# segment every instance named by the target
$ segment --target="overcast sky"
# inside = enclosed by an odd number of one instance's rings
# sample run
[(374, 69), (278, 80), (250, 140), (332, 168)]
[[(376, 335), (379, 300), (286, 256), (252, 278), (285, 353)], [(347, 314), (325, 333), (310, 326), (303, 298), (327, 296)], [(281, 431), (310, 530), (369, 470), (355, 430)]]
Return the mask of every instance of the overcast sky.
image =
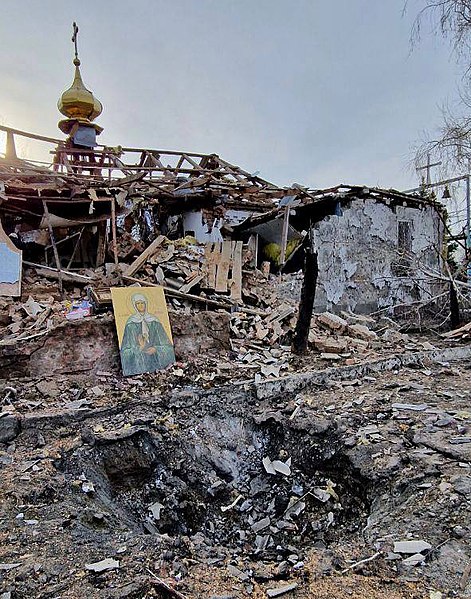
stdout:
[[(71, 25), (75, 19), (80, 27), (79, 48), (84, 82), (103, 103), (104, 111), (97, 121), (105, 129), (99, 140), (104, 144), (217, 153), (227, 160), (280, 185), (298, 183), (318, 188), (344, 183), (405, 189), (418, 183), (410, 164), (411, 148), (424, 132), (440, 123), (440, 104), (456, 97), (457, 71), (448, 46), (440, 39), (427, 34), (411, 53), (410, 28), (421, 0), (410, 0), (409, 12), (403, 16), (404, 0), (79, 0), (2, 0), (0, 24), (0, 124), (60, 138), (56, 101), (73, 80)], [(22, 148), (33, 158), (34, 151), (29, 145)]]

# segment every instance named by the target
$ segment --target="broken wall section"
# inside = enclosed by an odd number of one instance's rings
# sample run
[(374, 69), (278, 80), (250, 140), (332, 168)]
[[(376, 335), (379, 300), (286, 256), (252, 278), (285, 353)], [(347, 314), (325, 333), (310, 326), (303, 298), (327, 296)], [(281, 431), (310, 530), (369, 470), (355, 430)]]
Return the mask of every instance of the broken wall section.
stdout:
[(360, 313), (369, 313), (388, 306), (409, 305), (415, 302), (426, 302), (440, 293), (443, 285), (437, 278), (441, 273), (443, 224), (436, 209), (431, 206), (412, 207), (401, 205), (390, 205), (367, 198), (358, 199), (342, 207), (342, 214), (328, 216), (314, 226), (315, 243), (319, 264), (319, 275), (314, 309), (318, 311), (327, 310), (331, 311), (350, 310)]

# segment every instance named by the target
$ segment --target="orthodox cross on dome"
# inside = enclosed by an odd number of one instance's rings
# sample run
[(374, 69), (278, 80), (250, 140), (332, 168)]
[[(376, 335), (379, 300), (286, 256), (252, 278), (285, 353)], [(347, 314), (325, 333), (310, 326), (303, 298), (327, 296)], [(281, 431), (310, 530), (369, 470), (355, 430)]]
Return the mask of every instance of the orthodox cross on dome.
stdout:
[(79, 29), (76, 23), (77, 22), (73, 22), (73, 29), (72, 42), (74, 43), (75, 53), (75, 59), (78, 60), (78, 51), (77, 40)]
[(74, 47), (75, 56), (73, 62), (75, 69), (75, 75), (72, 85), (61, 96), (58, 103), (58, 109), (67, 118), (60, 121), (58, 125), (61, 130), (69, 136), (75, 144), (91, 148), (96, 146), (96, 135), (101, 134), (102, 128), (93, 122), (96, 117), (100, 115), (103, 109), (102, 104), (84, 84), (80, 70), (81, 61), (78, 57), (78, 36), (79, 28), (74, 21), (72, 40)]

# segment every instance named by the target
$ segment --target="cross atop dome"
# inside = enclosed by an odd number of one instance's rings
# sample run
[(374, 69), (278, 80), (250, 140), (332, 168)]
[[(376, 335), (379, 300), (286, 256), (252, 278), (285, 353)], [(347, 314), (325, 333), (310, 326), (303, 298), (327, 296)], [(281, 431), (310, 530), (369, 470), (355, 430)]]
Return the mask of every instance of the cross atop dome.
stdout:
[(103, 129), (92, 121), (101, 114), (103, 107), (100, 101), (95, 97), (91, 91), (86, 88), (83, 82), (80, 70), (80, 60), (78, 56), (77, 39), (79, 30), (77, 25), (74, 21), (72, 41), (74, 43), (75, 55), (73, 62), (75, 66), (75, 74), (73, 82), (70, 88), (63, 92), (58, 102), (58, 109), (67, 118), (60, 121), (58, 125), (61, 131), (68, 135), (72, 142), (77, 145), (91, 148), (96, 146), (96, 135), (100, 134)]

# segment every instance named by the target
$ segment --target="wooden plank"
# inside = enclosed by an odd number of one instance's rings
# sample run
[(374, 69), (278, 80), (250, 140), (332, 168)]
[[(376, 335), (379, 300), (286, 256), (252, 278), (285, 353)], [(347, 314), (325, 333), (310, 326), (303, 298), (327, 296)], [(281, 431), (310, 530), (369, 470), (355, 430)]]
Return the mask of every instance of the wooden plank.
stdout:
[(106, 222), (101, 222), (97, 224), (98, 234), (97, 252), (96, 259), (96, 267), (100, 267), (104, 264), (106, 255)]
[(24, 265), (37, 269), (38, 274), (47, 278), (58, 279), (59, 275), (60, 274), (65, 282), (70, 282), (84, 284), (89, 284), (92, 282), (92, 278), (77, 273), (73, 273), (66, 270), (63, 270), (59, 273), (57, 269), (39, 264), (34, 263), (26, 261), (22, 261)]
[[(173, 296), (179, 298), (191, 300), (222, 308), (229, 310), (233, 308), (233, 304), (228, 301), (226, 302), (214, 300), (208, 298), (182, 292), (163, 285), (166, 295)], [(159, 285), (145, 281), (136, 278), (123, 275), (122, 279), (134, 283), (138, 283), (144, 286), (159, 286)], [(238, 310), (244, 313), (263, 316), (266, 316), (266, 313), (260, 310), (242, 307)]]
[(222, 243), (222, 247), (221, 256), (217, 268), (215, 291), (218, 292), (227, 292), (227, 282), (228, 277), (229, 269), (231, 265), (232, 243), (231, 241), (225, 241)]
[(252, 259), (250, 263), (253, 268), (257, 268), (258, 260), (258, 234), (255, 233), (250, 235), (248, 242), (248, 248), (252, 255)]
[(288, 204), (285, 208), (283, 224), (282, 231), (281, 246), (280, 261), (280, 268), (282, 268), (286, 260), (286, 252), (288, 236), (289, 224), (290, 211), (290, 207)]
[(443, 334), (441, 334), (441, 337), (446, 338), (451, 338), (458, 337), (467, 332), (471, 330), (471, 323), (468, 323), (458, 328)]
[(242, 299), (242, 249), (243, 241), (238, 241), (233, 243), (232, 266), (231, 292), (231, 298), (234, 300), (238, 300)]
[(216, 284), (217, 261), (220, 253), (220, 243), (209, 243), (205, 245), (205, 268), (207, 275), (206, 286), (211, 289), (214, 289)]
[(201, 267), (204, 277), (202, 281), (204, 287), (209, 288), (209, 271), (210, 257), (212, 244), (206, 243), (204, 250), (204, 255)]
[(77, 251), (80, 245), (82, 236), (84, 231), (85, 227), (82, 227), (81, 231), (80, 231), (71, 256), (68, 263), (67, 267), (67, 271), (70, 268), (74, 260)]
[(127, 277), (133, 276), (144, 264), (153, 254), (162, 243), (166, 237), (160, 235), (146, 248), (126, 270), (125, 273)]
[(195, 273), (195, 275), (190, 279), (191, 280), (178, 289), (183, 293), (188, 293), (192, 288), (203, 280), (205, 274), (201, 274)]
[(114, 261), (115, 265), (117, 266), (119, 262), (118, 258), (117, 237), (116, 214), (116, 210), (115, 197), (113, 196), (111, 200), (111, 219), (112, 241), (112, 245)]

